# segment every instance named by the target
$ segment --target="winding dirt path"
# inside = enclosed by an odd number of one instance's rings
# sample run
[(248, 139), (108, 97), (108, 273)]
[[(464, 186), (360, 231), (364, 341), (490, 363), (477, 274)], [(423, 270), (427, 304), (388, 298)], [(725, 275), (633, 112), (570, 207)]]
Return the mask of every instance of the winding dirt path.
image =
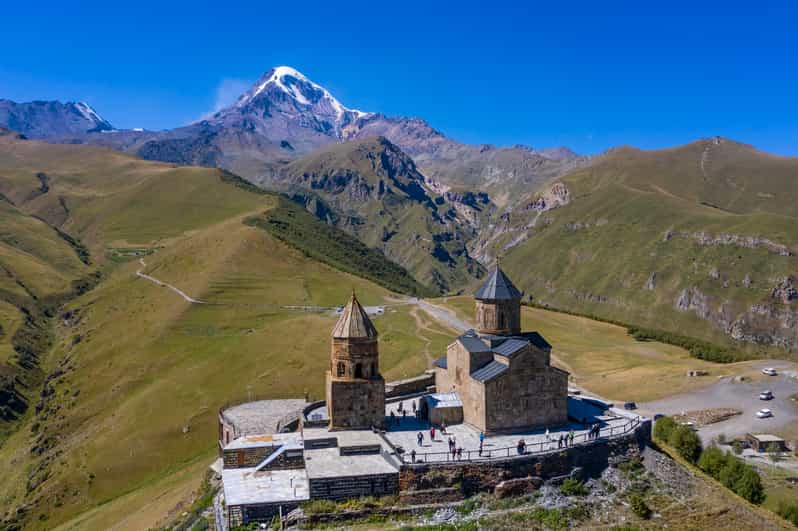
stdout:
[(193, 298), (178, 288), (172, 285), (162, 281), (152, 276), (143, 273), (146, 263), (142, 257), (138, 260), (142, 267), (135, 272), (137, 276), (163, 287), (167, 287), (179, 295), (186, 301), (193, 304), (210, 304), (209, 302), (196, 299)]

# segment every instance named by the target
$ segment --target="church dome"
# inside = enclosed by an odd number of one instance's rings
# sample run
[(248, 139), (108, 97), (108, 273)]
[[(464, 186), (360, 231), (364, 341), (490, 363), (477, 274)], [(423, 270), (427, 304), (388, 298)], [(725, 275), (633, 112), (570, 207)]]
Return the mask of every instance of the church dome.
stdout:
[(332, 332), (332, 337), (338, 339), (362, 339), (377, 338), (378, 333), (375, 327), (366, 312), (353, 293), (351, 298), (342, 313)]
[(522, 294), (505, 274), (498, 265), (491, 272), (486, 280), (475, 294), (475, 299), (480, 300), (514, 300), (522, 298)]

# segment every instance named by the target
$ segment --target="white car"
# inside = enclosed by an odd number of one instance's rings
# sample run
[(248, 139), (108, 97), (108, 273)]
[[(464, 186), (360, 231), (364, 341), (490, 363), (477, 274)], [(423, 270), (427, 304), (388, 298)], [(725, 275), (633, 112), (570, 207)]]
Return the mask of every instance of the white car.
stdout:
[(756, 414), (757, 417), (761, 419), (768, 418), (773, 416), (772, 411), (768, 409), (760, 409)]
[(767, 367), (769, 368), (763, 368), (761, 372), (766, 375), (771, 376), (775, 376), (778, 374), (775, 368)]
[(759, 395), (759, 399), (762, 400), (770, 400), (774, 398), (774, 397), (773, 393), (769, 390), (768, 390), (761, 392)]

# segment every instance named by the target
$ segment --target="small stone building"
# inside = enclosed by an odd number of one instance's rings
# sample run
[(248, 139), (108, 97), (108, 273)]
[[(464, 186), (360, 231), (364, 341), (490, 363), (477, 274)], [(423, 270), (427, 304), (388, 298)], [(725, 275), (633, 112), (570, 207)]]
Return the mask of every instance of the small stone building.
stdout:
[(343, 429), (365, 429), (384, 426), (385, 414), (385, 382), (379, 371), (378, 346), (378, 333), (366, 312), (353, 293), (332, 332), (332, 341), (330, 367), (326, 374), (326, 402), (329, 418), (329, 426), (330, 430)]
[(785, 452), (789, 450), (784, 439), (775, 435), (767, 434), (749, 434), (746, 435), (746, 439), (751, 448), (755, 451), (760, 452), (768, 452), (772, 444), (780, 452)]
[(504, 432), (536, 427), (561, 425), (567, 422), (567, 397), (568, 373), (550, 365), (551, 345), (537, 332), (521, 333), (520, 319), (522, 294), (497, 265), (475, 295), (478, 332), (472, 330), (461, 336), (448, 346), (446, 356), (435, 362), (436, 388), (439, 393), (456, 393), (462, 403), (464, 421), (486, 432)]

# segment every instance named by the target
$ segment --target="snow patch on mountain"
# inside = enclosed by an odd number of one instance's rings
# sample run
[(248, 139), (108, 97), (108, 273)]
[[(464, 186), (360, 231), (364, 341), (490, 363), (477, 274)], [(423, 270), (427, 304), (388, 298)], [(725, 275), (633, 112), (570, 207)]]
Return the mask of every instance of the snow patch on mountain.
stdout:
[[(272, 69), (269, 74), (265, 75), (253, 90), (241, 96), (234, 107), (240, 108), (247, 105), (271, 85), (275, 86), (290, 96), (298, 103), (305, 106), (322, 105), (326, 103), (333, 111), (339, 124), (343, 121), (347, 113), (351, 113), (356, 119), (374, 114), (354, 109), (349, 109), (339, 102), (328, 90), (312, 81), (299, 71), (289, 66), (279, 66)], [(307, 98), (314, 93), (322, 95), (313, 101)], [(310, 91), (304, 91), (308, 86)]]

